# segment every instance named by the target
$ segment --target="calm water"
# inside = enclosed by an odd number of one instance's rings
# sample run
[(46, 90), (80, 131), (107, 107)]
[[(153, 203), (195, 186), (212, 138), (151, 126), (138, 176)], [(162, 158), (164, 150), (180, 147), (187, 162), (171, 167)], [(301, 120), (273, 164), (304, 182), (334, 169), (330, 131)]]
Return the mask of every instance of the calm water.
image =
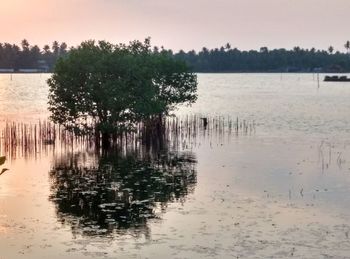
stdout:
[[(321, 83), (319, 88), (313, 74), (199, 74), (199, 101), (191, 107), (181, 107), (175, 114), (195, 114), (237, 118), (256, 123), (256, 131), (248, 135), (208, 134), (204, 131), (195, 139), (176, 148), (168, 144), (159, 151), (149, 152), (137, 149), (104, 155), (78, 148), (65, 150), (48, 148), (34, 156), (18, 156), (6, 162), (5, 166), (11, 170), (0, 177), (0, 258), (222, 258), (350, 258), (350, 132), (350, 83)], [(49, 75), (0, 75), (0, 121), (12, 120), (33, 122), (47, 117), (46, 105), (47, 87), (45, 82)]]

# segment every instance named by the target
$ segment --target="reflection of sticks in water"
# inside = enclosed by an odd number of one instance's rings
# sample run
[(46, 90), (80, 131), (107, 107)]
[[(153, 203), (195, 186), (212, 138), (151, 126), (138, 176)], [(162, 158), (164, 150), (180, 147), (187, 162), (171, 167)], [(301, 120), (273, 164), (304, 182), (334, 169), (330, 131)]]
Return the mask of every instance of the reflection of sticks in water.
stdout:
[(201, 118), (201, 119), (203, 122), (203, 126), (206, 131), (208, 124), (208, 118)]
[(329, 144), (329, 165), (331, 165), (332, 152), (331, 149), (332, 147), (330, 143)]
[(342, 165), (343, 161), (341, 157), (342, 153), (343, 152), (339, 152), (337, 159), (337, 164), (340, 170), (342, 167)]
[[(323, 172), (324, 170), (329, 168), (332, 164), (332, 159), (336, 158), (335, 164), (337, 165), (339, 169), (342, 169), (342, 165), (346, 162), (346, 160), (342, 158), (343, 154), (342, 152), (336, 152), (335, 150), (335, 146), (330, 142), (328, 142), (322, 141), (319, 147), (318, 148), (318, 163), (321, 163), (322, 171)], [(327, 157), (325, 157), (324, 152), (324, 148), (326, 148), (325, 152), (327, 152), (327, 148), (328, 148), (328, 159), (326, 163), (325, 160)], [(344, 145), (344, 149), (346, 149), (346, 142)], [(331, 153), (336, 153), (336, 156), (335, 156)], [(334, 150), (334, 151), (332, 150), (333, 148)]]

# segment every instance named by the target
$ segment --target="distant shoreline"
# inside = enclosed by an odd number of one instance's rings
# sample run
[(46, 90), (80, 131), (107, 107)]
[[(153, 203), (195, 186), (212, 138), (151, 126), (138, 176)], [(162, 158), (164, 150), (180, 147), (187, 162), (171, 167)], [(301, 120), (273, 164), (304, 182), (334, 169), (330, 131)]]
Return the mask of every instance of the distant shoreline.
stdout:
[[(350, 71), (344, 72), (308, 72), (304, 71), (298, 72), (283, 72), (259, 71), (248, 71), (250, 72), (245, 71), (239, 72), (236, 71), (232, 72), (194, 72), (192, 73), (201, 74), (350, 74)], [(54, 72), (0, 72), (1, 75), (6, 75), (6, 74), (10, 75), (15, 74), (51, 74)]]

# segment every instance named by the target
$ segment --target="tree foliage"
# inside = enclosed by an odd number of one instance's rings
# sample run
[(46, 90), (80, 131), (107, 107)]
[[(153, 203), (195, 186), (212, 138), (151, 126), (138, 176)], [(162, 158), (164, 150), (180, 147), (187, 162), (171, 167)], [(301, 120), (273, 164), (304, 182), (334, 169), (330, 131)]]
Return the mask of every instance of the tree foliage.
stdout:
[(145, 42), (134, 41), (127, 45), (123, 44), (114, 45), (104, 41), (86, 41), (76, 48), (71, 49), (67, 56), (58, 59), (52, 76), (48, 81), (50, 89), (49, 100), (49, 109), (52, 114), (51, 118), (55, 122), (63, 125), (68, 129), (73, 130), (78, 133), (117, 134), (134, 129), (135, 123), (142, 121), (146, 122), (167, 115), (179, 104), (183, 103), (192, 104), (196, 99), (197, 82), (195, 75), (190, 72), (184, 61), (176, 60), (165, 51), (155, 52), (151, 49), (150, 40), (146, 38)]

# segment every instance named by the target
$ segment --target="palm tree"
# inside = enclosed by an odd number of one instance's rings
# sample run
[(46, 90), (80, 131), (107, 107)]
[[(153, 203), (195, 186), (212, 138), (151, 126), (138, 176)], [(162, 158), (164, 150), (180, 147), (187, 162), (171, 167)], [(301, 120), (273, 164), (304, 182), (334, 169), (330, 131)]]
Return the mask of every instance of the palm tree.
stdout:
[(50, 46), (46, 44), (45, 46), (44, 44), (43, 50), (45, 55), (48, 55), (50, 52)]
[(350, 46), (350, 41), (347, 41), (344, 46), (346, 49), (348, 54), (349, 54)]
[(24, 38), (21, 42), (22, 50), (25, 51), (29, 51), (29, 42), (25, 39)]
[(52, 50), (55, 56), (58, 56), (60, 48), (59, 43), (58, 41), (54, 41), (52, 44)]
[(60, 55), (63, 55), (67, 53), (67, 49), (68, 47), (66, 43), (64, 42), (60, 44), (59, 51)]
[(328, 50), (330, 54), (333, 54), (334, 48), (333, 46), (329, 46)]

